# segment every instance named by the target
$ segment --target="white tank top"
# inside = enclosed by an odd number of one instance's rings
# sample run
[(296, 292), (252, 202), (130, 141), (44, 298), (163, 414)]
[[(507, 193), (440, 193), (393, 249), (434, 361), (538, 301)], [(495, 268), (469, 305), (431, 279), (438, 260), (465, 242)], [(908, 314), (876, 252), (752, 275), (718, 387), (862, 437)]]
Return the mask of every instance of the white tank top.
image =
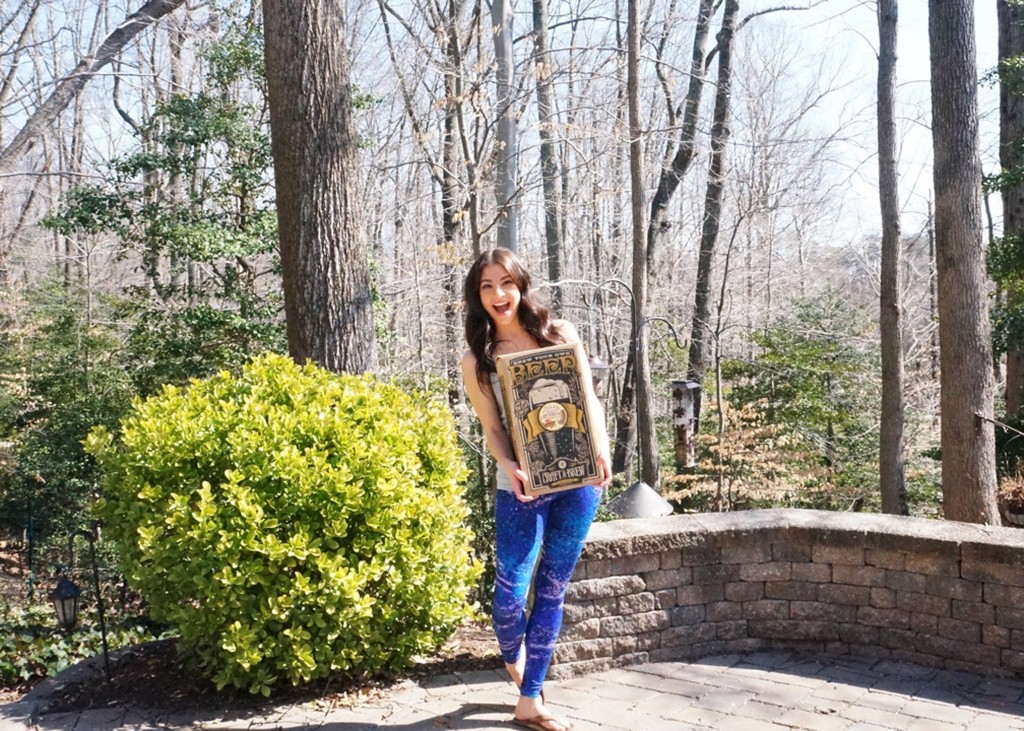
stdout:
[[(501, 396), (500, 384), (496, 373), (490, 373), (490, 380), (492, 389), (502, 423), (508, 432), (508, 424), (505, 412), (504, 400)], [(503, 490), (509, 492), (513, 492), (511, 483), (505, 471), (499, 466), (496, 471), (496, 486), (498, 490)]]

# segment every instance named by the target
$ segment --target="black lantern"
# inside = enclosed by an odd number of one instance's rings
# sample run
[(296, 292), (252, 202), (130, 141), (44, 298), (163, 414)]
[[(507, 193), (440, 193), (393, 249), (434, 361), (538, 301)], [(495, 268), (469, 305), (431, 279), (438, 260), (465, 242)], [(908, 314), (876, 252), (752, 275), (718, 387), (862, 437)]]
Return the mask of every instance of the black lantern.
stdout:
[(599, 400), (603, 401), (607, 398), (608, 384), (608, 378), (610, 366), (598, 356), (592, 356), (588, 358), (589, 366), (591, 373), (594, 390)]
[[(69, 560), (68, 569), (74, 569), (74, 539), (78, 536), (86, 538), (89, 542), (97, 613), (99, 622), (106, 681), (110, 682), (110, 667), (104, 611), (95, 546), (98, 535), (98, 527), (94, 527), (92, 531), (80, 530), (70, 535), (68, 548)], [(56, 586), (47, 596), (53, 604), (58, 624), (64, 631), (70, 632), (75, 626), (77, 622), (81, 589), (62, 573)]]
[(53, 605), (59, 627), (67, 632), (73, 629), (77, 622), (78, 612), (78, 604), (81, 591), (77, 585), (65, 576), (61, 576), (56, 586), (48, 596)]

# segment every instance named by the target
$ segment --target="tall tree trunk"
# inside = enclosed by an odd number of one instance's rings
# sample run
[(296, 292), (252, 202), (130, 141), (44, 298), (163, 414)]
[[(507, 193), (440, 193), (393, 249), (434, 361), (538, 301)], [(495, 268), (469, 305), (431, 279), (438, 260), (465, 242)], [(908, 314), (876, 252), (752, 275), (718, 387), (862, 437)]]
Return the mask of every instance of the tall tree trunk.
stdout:
[(459, 166), (460, 127), (458, 117), (462, 96), (462, 55), (458, 32), (460, 5), (456, 0), (448, 0), (448, 26), (444, 47), (448, 68), (445, 74), (445, 106), (442, 172), (440, 174), (442, 210), (443, 241), (440, 250), (444, 294), (445, 330), (446, 343), (444, 358), (448, 384), (448, 403), (454, 408), (462, 398), (461, 377), (459, 362), (463, 338), (461, 324), (461, 294), (457, 269), (463, 248), (461, 219), (464, 210), (460, 184), (455, 172)]
[[(935, 245), (934, 216), (931, 200), (929, 200), (926, 226), (929, 251), (929, 320), (932, 324), (929, 341), (929, 353), (930, 379), (933, 385), (939, 383), (940, 377), (939, 354), (938, 305), (938, 278)], [(937, 417), (933, 420), (937, 422)]]
[[(560, 282), (562, 267), (561, 192), (559, 182), (560, 163), (555, 131), (557, 120), (554, 102), (551, 56), (548, 41), (548, 11), (547, 0), (533, 0), (533, 26), (535, 50), (536, 86), (540, 144), (540, 157), (544, 204), (545, 236), (548, 276), (550, 283)], [(561, 305), (561, 287), (554, 283), (552, 291), (553, 303), (558, 310)]]
[(513, 108), (515, 95), (514, 78), (514, 64), (512, 40), (512, 13), (510, 0), (493, 0), (491, 6), (492, 25), (495, 50), (498, 118), (497, 122), (496, 149), (495, 195), (499, 218), (497, 229), (497, 245), (513, 250), (517, 249), (517, 152), (516, 123)]
[[(716, 384), (722, 384), (722, 337), (725, 327), (725, 315), (727, 296), (727, 283), (733, 254), (735, 250), (742, 217), (733, 222), (733, 228), (725, 251), (720, 289), (717, 304), (713, 343), (714, 347), (714, 359)], [(724, 489), (725, 474), (724, 463), (724, 440), (726, 421), (722, 389), (719, 385), (715, 390), (715, 402), (717, 417), (717, 442), (716, 459), (718, 474), (716, 495), (714, 505), (716, 510), (732, 509), (731, 488), (727, 496)]]
[[(628, 349), (616, 408), (614, 449), (612, 469), (614, 473), (623, 472), (631, 473), (633, 456), (637, 442), (637, 433), (635, 413), (636, 394), (635, 390), (636, 354), (637, 342), (635, 300), (630, 289), (631, 301), (631, 325)], [(628, 121), (624, 112), (627, 106), (626, 93), (626, 83), (627, 51), (621, 28), (622, 9), (620, 0), (615, 0), (616, 58), (616, 87), (615, 124), (616, 140), (628, 135)], [(613, 205), (609, 251), (612, 255), (612, 263), (607, 269), (612, 272), (615, 268), (619, 240), (625, 228), (622, 216), (624, 205)], [(612, 178), (618, 191), (618, 183), (624, 180), (623, 171), (629, 156), (629, 148), (616, 144), (614, 153)]]
[(929, 0), (932, 127), (934, 157), (935, 217), (940, 343), (942, 486), (945, 518), (967, 522), (998, 523), (994, 493), (996, 485), (994, 434), (991, 420), (993, 413), (993, 383), (981, 212), (981, 168), (979, 152), (974, 0)]
[(645, 322), (647, 302), (647, 263), (643, 161), (644, 148), (640, 118), (639, 83), (639, 0), (628, 0), (627, 63), (627, 100), (630, 141), (630, 167), (633, 252), (632, 261), (633, 328), (635, 333), (637, 417), (637, 439), (640, 446), (641, 479), (652, 487), (657, 487), (659, 481), (658, 448), (654, 426), (649, 358)]
[(376, 361), (368, 253), (356, 190), (361, 180), (357, 166), (348, 42), (343, 0), (264, 0), (265, 48), (286, 322), (289, 352), (300, 363), (308, 359), (332, 371), (356, 373), (374, 369)]
[(902, 310), (899, 293), (902, 267), (900, 247), (901, 233), (896, 155), (896, 129), (894, 97), (896, 85), (896, 44), (898, 25), (898, 0), (878, 0), (879, 54), (877, 88), (877, 130), (879, 154), (879, 191), (882, 225), (880, 292), (880, 324), (882, 375), (882, 392), (879, 463), (882, 511), (891, 514), (908, 515), (904, 474), (904, 375)]
[[(732, 52), (736, 20), (739, 10), (739, 0), (726, 0), (721, 29), (718, 34), (718, 77), (712, 128), (711, 155), (705, 199), (695, 292), (694, 309), (689, 350), (688, 379), (703, 384), (708, 358), (707, 338), (710, 331), (710, 291), (712, 267), (721, 223), (722, 203), (726, 171), (726, 153), (730, 132), (730, 111), (732, 76)], [(694, 405), (695, 423), (699, 425), (701, 401), (699, 394)]]
[[(1002, 82), (1000, 87), (1000, 166), (1005, 171), (1024, 171), (1024, 152), (1020, 149), (1024, 136), (1024, 92), (1020, 80), (1013, 83)], [(1008, 0), (997, 0), (999, 60), (1001, 64), (1011, 59), (1024, 57), (1024, 7)], [(1008, 417), (1020, 416), (1024, 392), (1024, 354), (1020, 346), (1011, 346), (1007, 353), (1005, 390), (1006, 412)], [(1002, 185), (1001, 192), (1003, 208), (1003, 236), (1024, 236), (1024, 184), (1008, 184)], [(1012, 305), (1021, 306), (1019, 294), (1007, 293)]]
[[(667, 228), (666, 217), (669, 203), (674, 193), (686, 175), (695, 155), (697, 130), (705, 78), (706, 49), (712, 17), (716, 6), (714, 0), (700, 0), (693, 42), (688, 86), (682, 109), (682, 122), (679, 128), (679, 136), (674, 152), (663, 167), (655, 193), (652, 199), (647, 233), (648, 263), (649, 270), (653, 269), (659, 240)], [(677, 114), (668, 122), (674, 126)]]

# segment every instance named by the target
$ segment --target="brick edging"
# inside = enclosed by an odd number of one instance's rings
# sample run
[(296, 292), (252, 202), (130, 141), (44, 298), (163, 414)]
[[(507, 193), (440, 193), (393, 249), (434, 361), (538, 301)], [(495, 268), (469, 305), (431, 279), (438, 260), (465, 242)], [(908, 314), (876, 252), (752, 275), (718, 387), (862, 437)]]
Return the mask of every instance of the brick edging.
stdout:
[(550, 672), (556, 678), (636, 663), (685, 659), (779, 647), (834, 653), (852, 653), (946, 668), (1002, 675), (1024, 675), (1024, 530), (884, 515), (801, 510), (763, 510), (595, 523), (567, 595), (563, 627)]

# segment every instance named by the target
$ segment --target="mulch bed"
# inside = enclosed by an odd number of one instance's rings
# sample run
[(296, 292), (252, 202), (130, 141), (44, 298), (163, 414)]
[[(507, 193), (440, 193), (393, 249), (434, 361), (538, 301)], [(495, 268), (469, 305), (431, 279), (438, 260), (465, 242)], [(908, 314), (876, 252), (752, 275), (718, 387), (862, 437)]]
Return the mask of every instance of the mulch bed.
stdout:
[(485, 624), (472, 624), (459, 629), (440, 651), (400, 676), (349, 678), (333, 678), (298, 687), (283, 685), (266, 698), (241, 690), (228, 688), (218, 691), (210, 681), (184, 665), (178, 657), (174, 640), (164, 640), (140, 645), (121, 655), (112, 665), (111, 680), (107, 683), (102, 673), (87, 674), (61, 685), (46, 701), (47, 712), (79, 711), (110, 706), (122, 706), (153, 709), (172, 709), (177, 712), (198, 711), (253, 711), (282, 704), (321, 701), (337, 706), (352, 706), (378, 696), (404, 677), (418, 677), (503, 667), (492, 632)]

